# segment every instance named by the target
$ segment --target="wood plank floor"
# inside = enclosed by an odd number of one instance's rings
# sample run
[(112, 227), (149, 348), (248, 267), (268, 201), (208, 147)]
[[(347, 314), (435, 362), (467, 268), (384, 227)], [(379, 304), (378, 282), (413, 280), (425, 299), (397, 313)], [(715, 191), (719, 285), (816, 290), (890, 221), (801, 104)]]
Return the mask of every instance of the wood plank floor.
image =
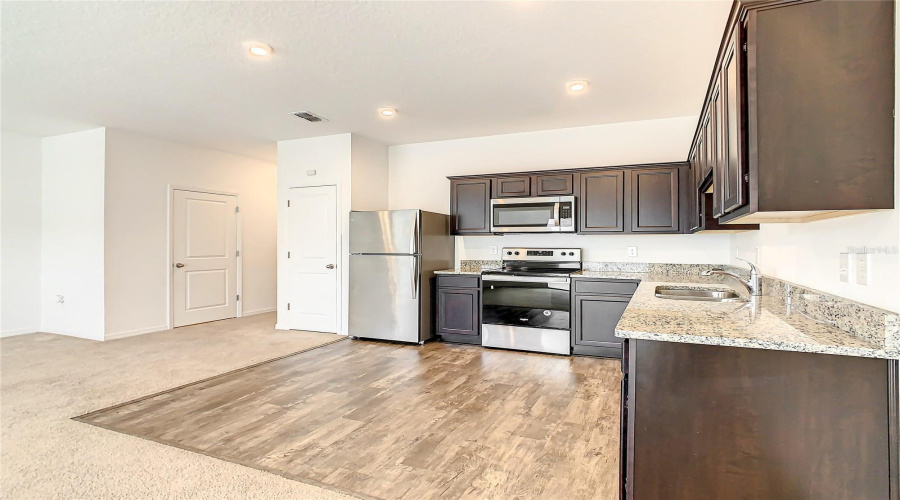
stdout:
[(438, 343), (418, 347), (353, 340), (348, 340), (79, 417), (81, 421), (126, 433), (368, 497), (391, 499), (459, 498), (470, 499), (499, 498), (615, 499), (618, 487), (619, 413), (619, 361), (531, 354)]

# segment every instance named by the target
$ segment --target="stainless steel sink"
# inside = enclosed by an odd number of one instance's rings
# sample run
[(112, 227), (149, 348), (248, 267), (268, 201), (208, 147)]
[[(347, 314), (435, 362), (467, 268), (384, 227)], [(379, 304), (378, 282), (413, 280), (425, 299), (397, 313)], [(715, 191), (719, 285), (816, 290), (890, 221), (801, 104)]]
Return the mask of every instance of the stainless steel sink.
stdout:
[(655, 296), (659, 298), (678, 300), (709, 301), (714, 302), (739, 302), (744, 301), (737, 293), (730, 291), (703, 289), (689, 289), (661, 286), (657, 286), (655, 290)]

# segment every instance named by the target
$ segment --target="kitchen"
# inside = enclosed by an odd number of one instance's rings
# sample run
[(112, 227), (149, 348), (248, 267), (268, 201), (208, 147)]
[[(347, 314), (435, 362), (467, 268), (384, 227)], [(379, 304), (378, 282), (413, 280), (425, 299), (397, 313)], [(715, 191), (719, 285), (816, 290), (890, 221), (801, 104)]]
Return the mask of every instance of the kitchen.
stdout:
[[(799, 224), (893, 208), (893, 122), (883, 105), (893, 101), (893, 49), (887, 24), (878, 31), (875, 19), (892, 15), (889, 4), (857, 12), (847, 4), (735, 6), (730, 17), (687, 162), (450, 176), (449, 235), (491, 237), (488, 259), (456, 259), (452, 268), (421, 274), (421, 280), (432, 279), (435, 296), (422, 314), (432, 315), (435, 334), (445, 342), (550, 354), (622, 359), (620, 497), (625, 498), (732, 498), (752, 491), (752, 498), (826, 498), (895, 498), (898, 493), (897, 359), (900, 342), (896, 315), (768, 276), (754, 264), (759, 255), (734, 256), (734, 265), (584, 261), (577, 243), (606, 234), (738, 234), (760, 230), (760, 224)], [(865, 68), (860, 75), (836, 74), (810, 54), (838, 49)], [(803, 23), (821, 24), (850, 15), (859, 16), (831, 39), (797, 37)], [(856, 284), (868, 283), (868, 254), (841, 255), (841, 281), (846, 281), (853, 258)], [(823, 457), (841, 457), (847, 467), (818, 466)], [(349, 335), (366, 339), (368, 325), (360, 323)], [(831, 429), (856, 429), (853, 438), (843, 439)], [(785, 96), (803, 95), (822, 100), (785, 102)], [(518, 241), (540, 241), (541, 247), (515, 246)], [(389, 319), (369, 314), (366, 322), (378, 324)], [(669, 381), (696, 380), (691, 388)], [(725, 381), (735, 377), (742, 381), (737, 388)], [(741, 404), (717, 406), (715, 402), (731, 400)], [(637, 406), (636, 401), (653, 401), (652, 407)], [(712, 402), (714, 412), (696, 409)], [(860, 391), (859, 380), (869, 381), (870, 386)], [(795, 462), (814, 465), (783, 468)], [(564, 234), (585, 236), (558, 240)], [(522, 236), (542, 233), (540, 240)], [(787, 37), (796, 45), (785, 50)]]
[[(6, 235), (21, 227), (4, 220), (3, 283), (31, 268), (40, 302), (37, 325), (3, 341), (3, 486), (9, 498), (184, 497), (247, 498), (557, 498), (630, 500), (900, 498), (900, 179), (896, 141), (898, 14), (895, 1), (800, 0), (616, 2), (380, 2), (4, 5), (4, 67), (19, 69), (4, 76), (4, 153), (3, 213), (14, 213), (29, 192), (6, 168), (23, 161), (7, 125), (41, 116), (30, 97), (65, 90), (24, 77), (29, 46), (80, 63), (81, 79), (64, 71), (78, 120), (112, 127), (63, 134), (45, 127), (38, 145), (38, 244), (37, 272), (24, 260), (11, 266)], [(159, 117), (119, 94), (132, 73), (152, 81)], [(101, 276), (94, 307), (56, 277), (81, 272), (80, 285)], [(183, 19), (178, 40), (145, 39), (128, 25), (166, 26)], [(88, 108), (109, 111), (128, 101), (127, 118), (87, 117)], [(77, 36), (53, 19), (93, 28), (95, 36)], [(17, 305), (4, 293), (4, 338)], [(193, 325), (176, 321), (182, 309), (205, 314)], [(126, 55), (96, 49), (118, 36)], [(63, 330), (85, 318), (98, 323), (83, 333)], [(221, 267), (200, 268), (200, 257), (227, 260)], [(58, 239), (60, 228), (78, 230), (79, 238)], [(91, 233), (91, 254), (79, 250)]]

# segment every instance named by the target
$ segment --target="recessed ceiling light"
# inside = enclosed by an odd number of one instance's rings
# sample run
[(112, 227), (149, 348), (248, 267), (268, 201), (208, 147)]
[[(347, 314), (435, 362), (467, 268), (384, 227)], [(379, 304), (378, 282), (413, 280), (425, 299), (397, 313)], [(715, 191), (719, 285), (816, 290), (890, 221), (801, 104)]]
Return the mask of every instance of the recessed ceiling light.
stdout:
[(395, 108), (383, 107), (382, 108), (378, 108), (378, 112), (380, 116), (387, 117), (392, 117), (396, 115), (397, 114), (397, 110)]
[(575, 81), (571, 81), (566, 84), (567, 87), (570, 92), (581, 92), (587, 89), (589, 82), (585, 80), (577, 80)]
[(264, 43), (258, 42), (251, 42), (248, 47), (248, 51), (253, 55), (262, 57), (271, 54), (273, 50), (272, 47)]

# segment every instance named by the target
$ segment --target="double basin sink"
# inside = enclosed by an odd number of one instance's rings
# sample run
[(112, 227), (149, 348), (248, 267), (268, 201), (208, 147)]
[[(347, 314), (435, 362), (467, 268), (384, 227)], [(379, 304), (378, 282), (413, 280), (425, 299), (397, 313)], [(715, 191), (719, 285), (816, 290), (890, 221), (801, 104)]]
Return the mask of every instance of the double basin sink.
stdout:
[(713, 302), (742, 302), (746, 300), (733, 291), (702, 289), (690, 289), (674, 287), (661, 286), (657, 286), (655, 290), (655, 296), (659, 298), (675, 300), (687, 300)]

